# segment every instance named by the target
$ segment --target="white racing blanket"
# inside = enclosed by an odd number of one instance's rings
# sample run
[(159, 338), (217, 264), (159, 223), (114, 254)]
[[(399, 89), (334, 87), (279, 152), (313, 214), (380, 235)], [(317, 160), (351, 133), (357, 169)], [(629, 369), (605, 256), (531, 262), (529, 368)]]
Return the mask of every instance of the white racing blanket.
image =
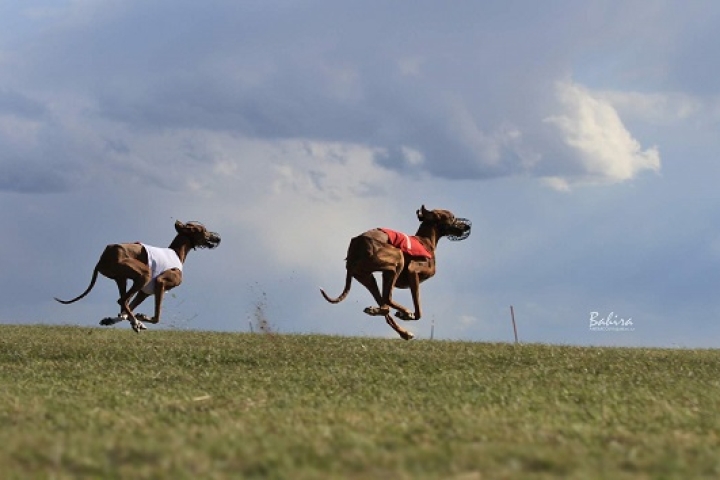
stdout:
[(147, 294), (153, 294), (157, 276), (172, 268), (176, 268), (182, 271), (182, 263), (175, 251), (169, 248), (162, 248), (141, 244), (145, 249), (148, 255), (148, 265), (151, 270), (151, 280), (141, 290)]

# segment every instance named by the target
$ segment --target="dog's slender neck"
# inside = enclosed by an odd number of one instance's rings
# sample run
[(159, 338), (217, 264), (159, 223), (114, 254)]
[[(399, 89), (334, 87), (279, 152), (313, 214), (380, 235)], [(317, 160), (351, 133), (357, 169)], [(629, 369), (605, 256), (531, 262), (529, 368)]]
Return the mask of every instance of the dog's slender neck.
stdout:
[(186, 235), (178, 234), (173, 240), (170, 245), (169, 248), (175, 251), (179, 258), (183, 265), (189, 251), (193, 246), (192, 240)]
[(430, 222), (423, 221), (417, 231), (416, 236), (429, 250), (433, 255), (437, 245), (438, 239), (438, 234), (436, 225)]

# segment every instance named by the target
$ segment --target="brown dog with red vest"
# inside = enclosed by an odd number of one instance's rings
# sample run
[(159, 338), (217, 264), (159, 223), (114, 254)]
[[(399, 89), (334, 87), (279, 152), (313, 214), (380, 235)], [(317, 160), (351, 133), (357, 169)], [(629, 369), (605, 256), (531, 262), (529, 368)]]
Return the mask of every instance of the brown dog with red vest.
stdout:
[[(396, 309), (396, 316), (403, 320), (417, 320), (421, 318), (420, 292), (419, 287), (420, 283), (435, 275), (435, 252), (439, 238), (446, 237), (452, 240), (463, 240), (469, 236), (471, 229), (471, 222), (463, 218), (457, 218), (448, 210), (427, 210), (424, 205), (416, 212), (421, 224), (416, 234), (412, 237), (387, 229), (373, 229), (351, 239), (346, 260), (346, 279), (344, 291), (336, 298), (330, 298), (322, 288), (322, 296), (330, 303), (338, 303), (346, 298), (350, 290), (353, 278), (366, 287), (372, 295), (378, 305), (365, 308), (364, 312), (369, 315), (385, 317), (387, 323), (404, 339), (408, 340), (415, 337), (412, 333), (400, 327), (393, 319), (390, 313), (391, 308)], [(414, 313), (392, 299), (392, 290), (396, 287), (410, 290), (414, 306)], [(382, 294), (374, 277), (373, 272), (382, 272)]]

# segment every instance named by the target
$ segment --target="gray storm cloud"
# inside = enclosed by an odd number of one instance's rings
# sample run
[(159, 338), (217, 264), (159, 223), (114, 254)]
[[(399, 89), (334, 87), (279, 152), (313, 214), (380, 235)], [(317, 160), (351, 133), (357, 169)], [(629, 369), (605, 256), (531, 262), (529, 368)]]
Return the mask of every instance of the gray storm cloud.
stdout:
[[(527, 30), (528, 42), (520, 43), (492, 25), (491, 11), (466, 6), (452, 11), (447, 19), (434, 18), (422, 9), (410, 11), (392, 6), (380, 7), (385, 15), (354, 18), (350, 11), (303, 9), (290, 3), (264, 10), (253, 21), (253, 9), (216, 3), (213, 8), (166, 9), (170, 4), (161, 2), (152, 6), (132, 2), (106, 7), (81, 3), (35, 15), (41, 33), (0, 59), (0, 65), (17, 73), (1, 77), (6, 85), (0, 92), (0, 145), (15, 153), (1, 160), (3, 168), (14, 173), (0, 182), (0, 189), (17, 182), (26, 191), (70, 188), (84, 177), (65, 178), (64, 167), (78, 168), (77, 158), (90, 164), (111, 161), (119, 152), (101, 149), (101, 144), (134, 144), (112, 132), (140, 131), (161, 143), (167, 131), (224, 132), (270, 141), (302, 139), (363, 145), (376, 151), (376, 162), (387, 169), (452, 179), (481, 179), (517, 175), (535, 176), (560, 189), (579, 184), (620, 182), (661, 167), (658, 150), (640, 145), (612, 107), (579, 83), (558, 82), (565, 75), (559, 66), (531, 65), (529, 75), (518, 75), (518, 68), (491, 48), (481, 55), (477, 53), (494, 34), (510, 55), (521, 52), (543, 58), (568, 39), (562, 29), (545, 40), (536, 26)], [(72, 145), (72, 158), (57, 157), (58, 169), (40, 172), (31, 166), (43, 162), (56, 144)], [(129, 150), (122, 168), (136, 164), (144, 176), (143, 158)], [(401, 22), (404, 16), (432, 27), (420, 31)], [(487, 31), (470, 28), (475, 17)], [(464, 31), (464, 42), (458, 42), (457, 27)], [(84, 108), (57, 108), (75, 102)], [(323, 22), (333, 24), (333, 28), (317, 29)], [(88, 167), (85, 173), (91, 178), (97, 169)]]

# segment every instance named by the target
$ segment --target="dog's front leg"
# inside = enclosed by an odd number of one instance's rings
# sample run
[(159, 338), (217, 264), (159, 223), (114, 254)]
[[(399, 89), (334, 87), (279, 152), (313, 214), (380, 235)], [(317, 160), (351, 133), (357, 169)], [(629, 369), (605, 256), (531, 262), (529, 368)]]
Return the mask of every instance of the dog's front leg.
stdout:
[(150, 318), (145, 317), (144, 320), (154, 324), (159, 323), (161, 314), (162, 304), (165, 292), (181, 284), (182, 280), (182, 275), (180, 270), (176, 269), (172, 269), (165, 272), (156, 278), (154, 291), (155, 301), (154, 317)]
[(410, 266), (407, 273), (408, 287), (411, 293), (414, 309), (414, 314), (406, 310), (399, 310), (395, 313), (397, 317), (403, 320), (419, 320), (422, 314), (421, 310), (420, 293), (420, 281), (419, 274)]
[(409, 284), (409, 289), (410, 289), (414, 307), (414, 315), (412, 320), (419, 320), (422, 315), (421, 309), (420, 292), (420, 282), (419, 275), (415, 272), (410, 271), (408, 276)]

